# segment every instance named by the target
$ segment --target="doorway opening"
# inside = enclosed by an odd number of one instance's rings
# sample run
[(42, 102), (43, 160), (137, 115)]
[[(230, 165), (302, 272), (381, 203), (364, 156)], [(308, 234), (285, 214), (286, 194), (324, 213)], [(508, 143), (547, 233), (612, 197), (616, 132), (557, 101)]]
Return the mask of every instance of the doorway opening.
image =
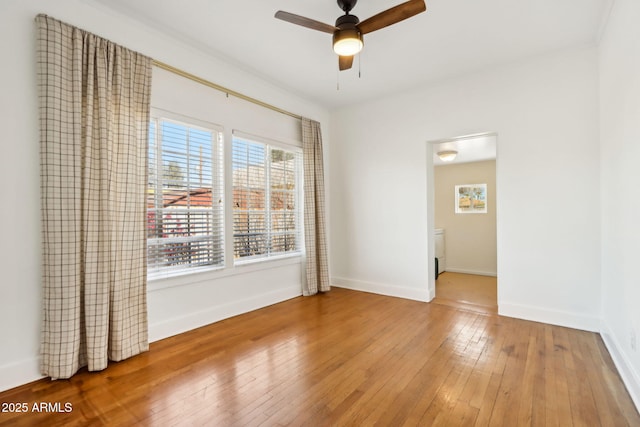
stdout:
[(430, 263), (429, 276), (429, 289), (432, 302), (472, 310), (493, 313), (498, 312), (497, 253), (496, 192), (497, 133), (487, 132), (432, 141), (428, 142), (427, 184), (428, 196), (428, 242)]

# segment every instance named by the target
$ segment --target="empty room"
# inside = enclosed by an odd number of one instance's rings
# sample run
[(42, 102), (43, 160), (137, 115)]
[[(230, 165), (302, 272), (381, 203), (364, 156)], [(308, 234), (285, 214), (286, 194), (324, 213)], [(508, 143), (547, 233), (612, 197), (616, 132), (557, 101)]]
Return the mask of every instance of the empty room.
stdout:
[[(640, 3), (635, 0), (500, 1), (428, 0), (254, 0), (246, 2), (142, 0), (5, 0), (0, 3), (0, 47), (5, 59), (0, 82), (3, 155), (0, 160), (3, 237), (0, 241), (0, 425), (283, 425), (640, 426), (640, 289), (634, 258), (640, 253), (639, 198), (635, 196), (640, 149)], [(494, 143), (490, 157), (476, 157), (468, 141), (489, 135)], [(489, 278), (491, 285), (480, 304), (471, 299)]]

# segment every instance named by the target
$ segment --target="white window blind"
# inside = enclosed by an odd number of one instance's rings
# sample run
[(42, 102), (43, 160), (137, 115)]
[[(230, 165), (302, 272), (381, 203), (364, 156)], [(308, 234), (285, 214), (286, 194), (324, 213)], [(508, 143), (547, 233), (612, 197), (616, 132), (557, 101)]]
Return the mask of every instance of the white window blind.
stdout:
[(151, 276), (161, 273), (181, 272), (198, 267), (208, 267), (223, 266), (224, 260), (223, 181), (222, 150), (222, 133), (213, 128), (161, 118), (153, 118), (150, 125), (149, 146), (149, 171), (147, 205), (148, 253), (148, 271)]
[(233, 214), (234, 256), (235, 260), (244, 259), (266, 258), (274, 256), (300, 252), (301, 244), (300, 192), (301, 188), (301, 151), (294, 149), (285, 149), (260, 142), (234, 136), (232, 144), (233, 194)]

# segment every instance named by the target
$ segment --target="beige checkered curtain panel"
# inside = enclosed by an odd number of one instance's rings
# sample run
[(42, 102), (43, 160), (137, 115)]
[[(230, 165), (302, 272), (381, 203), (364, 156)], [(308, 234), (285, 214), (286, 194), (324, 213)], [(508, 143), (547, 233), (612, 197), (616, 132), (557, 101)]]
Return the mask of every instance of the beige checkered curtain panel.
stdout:
[(302, 130), (304, 177), (304, 229), (306, 256), (306, 282), (303, 286), (303, 295), (307, 296), (330, 290), (327, 253), (325, 207), (324, 174), (322, 141), (320, 123), (306, 118), (302, 118)]
[(36, 18), (38, 30), (38, 74), (40, 109), (41, 181), (41, 207), (43, 242), (43, 324), (41, 340), (41, 369), (43, 374), (55, 378), (68, 378), (85, 365), (91, 371), (105, 369), (109, 360), (118, 361), (148, 350), (146, 286), (146, 177), (151, 71), (151, 59), (46, 16), (41, 15)]

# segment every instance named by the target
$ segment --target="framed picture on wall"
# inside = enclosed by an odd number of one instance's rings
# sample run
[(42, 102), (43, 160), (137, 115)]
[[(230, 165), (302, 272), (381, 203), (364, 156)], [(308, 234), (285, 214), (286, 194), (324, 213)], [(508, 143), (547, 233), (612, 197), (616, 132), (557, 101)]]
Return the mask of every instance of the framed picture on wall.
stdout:
[(474, 213), (487, 213), (487, 184), (464, 184), (455, 186), (455, 214)]

